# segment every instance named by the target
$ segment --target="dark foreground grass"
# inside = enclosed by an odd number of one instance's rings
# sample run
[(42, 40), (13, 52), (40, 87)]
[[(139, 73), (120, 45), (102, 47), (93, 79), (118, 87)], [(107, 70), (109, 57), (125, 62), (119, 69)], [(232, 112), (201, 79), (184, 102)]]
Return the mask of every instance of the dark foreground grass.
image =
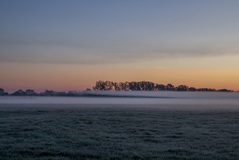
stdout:
[(148, 106), (139, 107), (135, 106), (111, 105), (100, 106), (94, 105), (15, 105), (0, 105), (0, 160), (37, 159), (52, 159), (56, 160), (75, 159), (150, 159), (181, 160), (185, 159), (204, 160), (208, 159), (227, 160), (235, 160), (239, 159), (239, 112), (227, 111), (204, 111), (176, 110), (158, 109)]

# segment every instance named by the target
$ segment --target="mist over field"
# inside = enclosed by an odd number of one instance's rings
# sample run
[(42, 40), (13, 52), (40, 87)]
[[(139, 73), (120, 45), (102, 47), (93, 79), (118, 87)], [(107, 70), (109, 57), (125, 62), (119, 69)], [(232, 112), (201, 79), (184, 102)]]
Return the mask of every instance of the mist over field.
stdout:
[(0, 159), (40, 159), (111, 159), (157, 159), (170, 160), (174, 159), (179, 160), (189, 159), (202, 160), (220, 159), (227, 160), (237, 160), (239, 156), (239, 106), (238, 93), (186, 93), (182, 92), (178, 93), (164, 92), (160, 93), (152, 92), (90, 92), (84, 97), (0, 97)]
[(235, 110), (239, 104), (239, 93), (237, 92), (177, 92), (171, 92), (165, 91), (161, 92), (147, 91), (132, 91), (128, 92), (124, 91), (83, 91), (81, 97), (40, 97), (36, 96), (22, 97), (15, 96), (17, 97), (0, 97), (0, 104), (127, 104), (133, 104), (138, 105), (142, 104), (151, 105), (158, 105), (158, 107), (164, 107), (164, 104), (171, 105), (185, 105), (185, 107), (189, 107), (193, 108), (198, 105), (206, 105), (204, 106), (210, 105), (211, 108), (215, 108), (223, 106), (224, 109), (227, 106), (234, 106)]

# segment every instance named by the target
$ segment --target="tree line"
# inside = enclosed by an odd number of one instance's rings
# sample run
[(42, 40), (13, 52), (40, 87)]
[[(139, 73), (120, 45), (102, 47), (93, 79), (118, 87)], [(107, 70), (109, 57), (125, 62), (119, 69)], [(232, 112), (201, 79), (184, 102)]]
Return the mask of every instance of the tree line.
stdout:
[(232, 90), (225, 89), (221, 89), (217, 90), (213, 88), (200, 88), (190, 87), (185, 85), (181, 85), (175, 86), (171, 84), (163, 85), (165, 84), (158, 84), (151, 82), (147, 81), (143, 81), (137, 82), (136, 81), (130, 82), (119, 82), (119, 83), (111, 81), (97, 81), (95, 85), (94, 87), (93, 85), (93, 90), (106, 90), (125, 91), (212, 91), (217, 91), (232, 92)]

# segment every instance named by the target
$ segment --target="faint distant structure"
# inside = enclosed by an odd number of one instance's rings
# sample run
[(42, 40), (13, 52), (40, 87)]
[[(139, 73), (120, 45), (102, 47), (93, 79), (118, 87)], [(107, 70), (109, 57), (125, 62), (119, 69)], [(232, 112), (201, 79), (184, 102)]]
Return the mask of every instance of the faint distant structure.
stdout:
[(0, 95), (3, 95), (4, 93), (4, 89), (0, 88)]
[(6, 92), (5, 92), (3, 88), (0, 88), (0, 96), (3, 96), (10, 95)]
[(0, 88), (0, 96), (4, 96), (9, 94), (3, 90), (5, 89)]

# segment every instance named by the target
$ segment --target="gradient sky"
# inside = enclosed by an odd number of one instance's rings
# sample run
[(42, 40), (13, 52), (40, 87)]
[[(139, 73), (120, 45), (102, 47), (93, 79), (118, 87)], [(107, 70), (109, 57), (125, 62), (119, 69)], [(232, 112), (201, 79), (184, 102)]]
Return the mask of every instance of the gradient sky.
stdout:
[(184, 84), (195, 87), (224, 88), (239, 90), (239, 0), (202, 0), (198, 1), (186, 0), (123, 0), (117, 1), (107, 0), (0, 0), (0, 1), (0, 86), (8, 91), (31, 88), (41, 92), (46, 89), (63, 90), (81, 90), (93, 86), (96, 80), (129, 81), (138, 81), (145, 80), (164, 84), (171, 83), (175, 85)]

